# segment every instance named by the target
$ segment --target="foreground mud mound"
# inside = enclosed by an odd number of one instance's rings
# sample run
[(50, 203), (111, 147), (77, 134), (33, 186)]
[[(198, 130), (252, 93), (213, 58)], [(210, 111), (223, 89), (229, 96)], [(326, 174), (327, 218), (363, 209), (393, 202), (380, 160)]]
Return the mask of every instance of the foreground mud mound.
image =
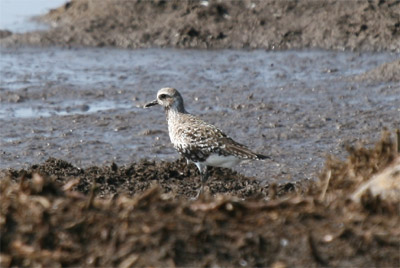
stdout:
[[(84, 170), (74, 167), (66, 162), (52, 159), (40, 166), (34, 166), (29, 170), (15, 170), (3, 171), (0, 186), (1, 267), (14, 266), (104, 266), (130, 267), (135, 266), (269, 266), (276, 267), (307, 266), (398, 267), (400, 263), (398, 254), (400, 229), (399, 200), (385, 200), (383, 193), (378, 194), (365, 191), (359, 200), (352, 199), (359, 186), (388, 169), (399, 168), (399, 155), (394, 142), (387, 133), (374, 148), (349, 148), (349, 157), (344, 161), (333, 158), (328, 159), (320, 181), (305, 192), (292, 187), (284, 190), (277, 187), (264, 187), (255, 181), (224, 170), (213, 170), (214, 181), (210, 184), (211, 191), (230, 194), (207, 195), (193, 201), (185, 196), (192, 194), (195, 182), (194, 169), (184, 166), (185, 162), (163, 163), (143, 162), (126, 167), (95, 167)], [(390, 172), (390, 180), (400, 181), (400, 173)]]
[(338, 0), (322, 1), (257, 1), (253, 0), (235, 1), (166, 1), (162, 0), (144, 1), (134, 1), (116, 0), (106, 1), (74, 0), (46, 15), (43, 19), (55, 27), (50, 31), (8, 36), (2, 42), (8, 44), (16, 44), (98, 46), (113, 46), (127, 48), (154, 47), (203, 48), (258, 48), (273, 49), (306, 48), (314, 47), (328, 49), (389, 50), (400, 51), (400, 27), (399, 20), (400, 4), (398, 0), (380, 1), (342, 1)]
[[(145, 160), (126, 166), (118, 167), (115, 163), (110, 166), (96, 167), (92, 167), (85, 169), (78, 168), (65, 161), (51, 158), (41, 165), (34, 165), (28, 170), (7, 170), (2, 172), (4, 176), (10, 175), (13, 178), (32, 178), (35, 173), (48, 176), (61, 185), (69, 184), (68, 188), (72, 190), (87, 194), (93, 189), (93, 182), (95, 187), (96, 195), (103, 197), (118, 194), (124, 194), (130, 196), (135, 196), (156, 185), (160, 187), (162, 191), (176, 197), (195, 197), (200, 185), (200, 176), (197, 168), (193, 165), (187, 165), (186, 160), (182, 159), (174, 162), (153, 162)], [(268, 190), (268, 185), (254, 178), (248, 178), (228, 169), (214, 168), (210, 168), (210, 177), (207, 183), (208, 189), (211, 194), (221, 193), (242, 198), (258, 196), (259, 197), (266, 197)], [(297, 186), (292, 183), (288, 183), (281, 185), (277, 185), (278, 194), (294, 190)]]

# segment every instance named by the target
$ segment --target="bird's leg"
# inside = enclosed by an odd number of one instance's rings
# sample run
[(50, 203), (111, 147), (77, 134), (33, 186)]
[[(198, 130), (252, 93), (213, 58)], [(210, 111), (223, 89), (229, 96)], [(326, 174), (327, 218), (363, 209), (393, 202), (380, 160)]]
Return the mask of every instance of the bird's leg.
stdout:
[(200, 188), (199, 195), (204, 193), (204, 187), (207, 181), (209, 175), (207, 170), (207, 166), (204, 166), (203, 171), (202, 169), (201, 180), (201, 184)]
[(209, 175), (207, 171), (207, 166), (205, 165), (199, 164), (201, 163), (196, 163), (196, 165), (198, 168), (200, 172), (201, 176), (201, 185), (199, 190), (196, 196), (196, 199), (201, 195), (204, 193), (204, 187), (207, 181)]

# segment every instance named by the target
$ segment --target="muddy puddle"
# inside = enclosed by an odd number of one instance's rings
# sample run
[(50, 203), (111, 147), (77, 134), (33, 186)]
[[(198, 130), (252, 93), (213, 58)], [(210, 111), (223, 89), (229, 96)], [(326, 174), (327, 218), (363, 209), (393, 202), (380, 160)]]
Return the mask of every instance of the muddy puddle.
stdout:
[(400, 57), (393, 53), (363, 53), (316, 51), (283, 51), (279, 52), (222, 50), (216, 51), (160, 49), (146, 49), (133, 51), (105, 48), (66, 49), (56, 48), (1, 48), (0, 75), (1, 79), (0, 96), (0, 168), (22, 168), (42, 162), (51, 157), (65, 160), (79, 167), (114, 163), (124, 165), (144, 159), (173, 161), (179, 157), (170, 145), (163, 111), (159, 109), (142, 109), (143, 104), (153, 99), (159, 88), (169, 86), (179, 89), (183, 96), (188, 110), (221, 128), (236, 140), (247, 145), (254, 151), (272, 156), (272, 161), (245, 163), (236, 168), (239, 173), (265, 180), (283, 179), (294, 180), (314, 178), (322, 166), (327, 153), (342, 155), (344, 145), (362, 141), (369, 143), (379, 138), (382, 128), (394, 129), (400, 127), (400, 85), (394, 82), (362, 81), (352, 78)]

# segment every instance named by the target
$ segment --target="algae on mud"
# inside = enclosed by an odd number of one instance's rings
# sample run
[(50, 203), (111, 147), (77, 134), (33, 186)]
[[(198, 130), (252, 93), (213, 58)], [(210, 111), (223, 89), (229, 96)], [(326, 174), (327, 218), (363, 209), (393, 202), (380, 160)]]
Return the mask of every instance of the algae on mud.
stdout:
[[(356, 187), (387, 167), (400, 157), (394, 141), (386, 133), (373, 149), (357, 148), (350, 150), (347, 161), (328, 160), (322, 175), (329, 171), (331, 175), (328, 188), (321, 199), (323, 187), (312, 185), (308, 189), (294, 187), (295, 191), (282, 191), (277, 195), (273, 194), (275, 187), (261, 187), (250, 180), (225, 170), (215, 169), (212, 175), (233, 187), (227, 189), (229, 194), (204, 196), (195, 201), (187, 199), (181, 191), (191, 194), (197, 174), (192, 169), (183, 167), (184, 162), (156, 164), (145, 162), (126, 167), (111, 166), (80, 169), (62, 161), (50, 160), (41, 166), (33, 166), (28, 170), (11, 170), (0, 179), (1, 229), (1, 266), (117, 266), (121, 267), (142, 266), (267, 266), (277, 267), (304, 266), (312, 267), (329, 266), (359, 266), (398, 267), (400, 263), (398, 254), (400, 229), (399, 202), (388, 203), (376, 197), (360, 204), (349, 198)], [(249, 199), (237, 198), (247, 196), (248, 187), (259, 194)], [(211, 190), (220, 190), (219, 183), (211, 183)], [(158, 172), (146, 172), (153, 165)]]

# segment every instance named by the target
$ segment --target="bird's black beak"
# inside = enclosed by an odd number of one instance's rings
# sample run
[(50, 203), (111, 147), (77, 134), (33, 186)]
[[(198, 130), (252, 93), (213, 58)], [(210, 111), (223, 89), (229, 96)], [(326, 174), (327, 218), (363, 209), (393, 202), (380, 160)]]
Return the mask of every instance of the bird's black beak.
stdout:
[(158, 104), (157, 100), (155, 100), (151, 102), (146, 104), (145, 106), (144, 104), (144, 108), (148, 108), (155, 105), (159, 105)]

